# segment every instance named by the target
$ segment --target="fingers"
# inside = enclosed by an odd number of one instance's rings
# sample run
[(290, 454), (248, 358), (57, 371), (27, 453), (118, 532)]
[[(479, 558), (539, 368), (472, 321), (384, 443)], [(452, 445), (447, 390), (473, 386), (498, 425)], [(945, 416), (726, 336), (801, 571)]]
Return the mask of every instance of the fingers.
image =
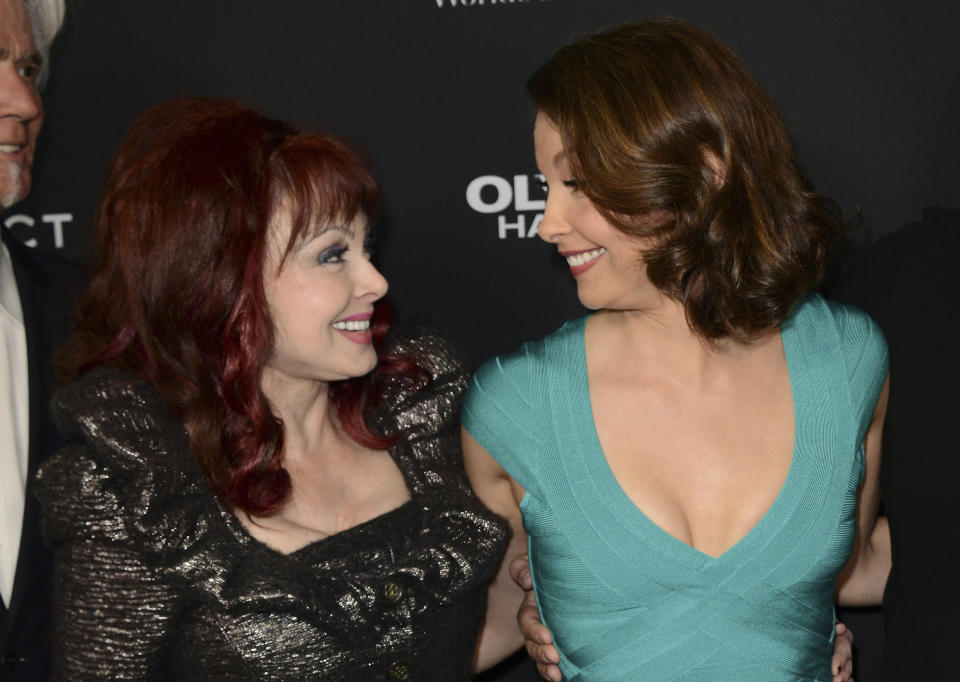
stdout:
[(853, 632), (843, 624), (838, 622), (836, 628), (834, 655), (831, 662), (831, 670), (833, 674), (833, 682), (853, 682)]
[(558, 667), (554, 665), (545, 665), (538, 663), (537, 665), (537, 669), (541, 677), (546, 680), (550, 680), (552, 682), (560, 682), (562, 679), (562, 675)]
[(512, 579), (524, 590), (532, 590), (532, 579), (529, 567), (528, 554), (522, 554), (511, 561), (508, 571)]
[[(559, 656), (556, 648), (549, 644), (539, 644), (528, 639), (525, 643), (526, 649), (531, 658), (535, 661), (539, 673), (543, 679), (550, 680), (556, 682), (562, 679), (562, 675), (558, 666)], [(546, 632), (546, 627), (542, 629)]]
[(511, 577), (525, 592), (523, 600), (517, 614), (517, 620), (524, 637), (526, 651), (535, 662), (538, 672), (543, 679), (553, 682), (561, 682), (562, 674), (558, 666), (560, 654), (552, 644), (552, 637), (547, 627), (541, 622), (536, 600), (532, 591), (532, 579), (527, 555), (523, 554), (514, 559), (508, 566), (508, 571)]
[(854, 639), (853, 633), (844, 623), (837, 621), (835, 629), (836, 637), (842, 637), (849, 640), (849, 642), (852, 646)]
[(853, 682), (853, 662), (851, 657), (843, 658), (834, 654), (831, 665), (831, 670), (833, 674), (833, 682)]
[(539, 674), (543, 679), (557, 682), (563, 678), (558, 666), (559, 656), (557, 649), (552, 645), (552, 637), (547, 627), (541, 622), (535, 598), (532, 591), (526, 591), (517, 615), (518, 623), (523, 634), (525, 647), (529, 655), (536, 663)]
[[(541, 622), (535, 599), (531, 591), (525, 594), (517, 615), (518, 623), (525, 640), (528, 644), (547, 645), (552, 645), (552, 638), (548, 628)], [(559, 658), (553, 658), (544, 662), (557, 662)]]

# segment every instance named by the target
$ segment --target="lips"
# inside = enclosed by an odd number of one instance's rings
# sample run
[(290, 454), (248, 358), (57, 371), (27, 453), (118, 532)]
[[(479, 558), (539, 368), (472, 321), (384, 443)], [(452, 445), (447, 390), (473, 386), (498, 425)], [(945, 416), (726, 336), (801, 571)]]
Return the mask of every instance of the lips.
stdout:
[(17, 154), (21, 152), (26, 148), (27, 144), (22, 144), (0, 143), (0, 153), (8, 155), (12, 155)]
[(362, 345), (372, 343), (372, 332), (370, 329), (372, 316), (372, 312), (356, 314), (333, 322), (331, 326), (352, 342)]
[(560, 252), (560, 255), (566, 259), (572, 275), (577, 277), (591, 268), (607, 250), (601, 247), (577, 251), (572, 251)]

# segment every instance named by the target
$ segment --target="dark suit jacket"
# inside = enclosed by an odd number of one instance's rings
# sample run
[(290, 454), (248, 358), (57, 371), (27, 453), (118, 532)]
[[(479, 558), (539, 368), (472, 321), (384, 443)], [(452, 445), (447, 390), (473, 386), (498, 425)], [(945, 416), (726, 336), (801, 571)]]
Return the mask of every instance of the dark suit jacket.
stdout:
[(35, 474), (41, 462), (58, 448), (59, 440), (48, 408), (54, 382), (54, 374), (50, 362), (57, 346), (63, 341), (68, 330), (68, 315), (77, 291), (73, 283), (78, 281), (79, 266), (27, 247), (8, 236), (6, 229), (0, 226), (0, 233), (10, 253), (23, 311), (28, 359), (29, 395), (29, 461), (24, 518), (14, 587), (9, 609), (0, 603), (0, 681), (32, 681), (49, 679), (50, 661), (49, 633), (50, 629), (50, 593), (52, 559), (41, 537), (40, 508), (33, 490)]

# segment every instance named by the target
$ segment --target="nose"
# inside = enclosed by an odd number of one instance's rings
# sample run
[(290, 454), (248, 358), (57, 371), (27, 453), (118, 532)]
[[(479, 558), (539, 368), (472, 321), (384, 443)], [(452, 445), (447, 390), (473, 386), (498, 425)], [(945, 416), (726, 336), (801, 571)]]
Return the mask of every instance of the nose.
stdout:
[(42, 116), (42, 109), (40, 99), (34, 84), (31, 80), (21, 74), (17, 65), (12, 60), (8, 59), (0, 63), (0, 117), (8, 117), (18, 119), (24, 122), (29, 122)]
[(367, 300), (371, 302), (378, 300), (386, 294), (389, 286), (387, 280), (369, 260), (363, 259), (358, 266), (355, 285), (355, 295), (359, 298)]
[(548, 194), (542, 220), (538, 228), (538, 236), (545, 241), (549, 243), (555, 243), (561, 237), (570, 232), (570, 226), (565, 217), (560, 202), (560, 198), (553, 198)]

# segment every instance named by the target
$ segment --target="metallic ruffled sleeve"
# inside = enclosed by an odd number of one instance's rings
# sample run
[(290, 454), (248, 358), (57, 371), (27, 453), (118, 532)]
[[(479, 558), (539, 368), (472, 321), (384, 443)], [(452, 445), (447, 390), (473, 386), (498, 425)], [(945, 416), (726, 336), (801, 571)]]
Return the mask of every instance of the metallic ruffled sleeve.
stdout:
[(95, 679), (128, 680), (162, 679), (167, 641), (178, 610), (178, 596), (150, 563), (151, 547), (141, 541), (151, 510), (148, 504), (159, 481), (130, 442), (122, 443), (102, 435), (109, 431), (144, 433), (144, 425), (135, 423), (144, 416), (125, 408), (132, 396), (122, 385), (106, 382), (100, 388), (99, 401), (81, 406), (71, 405), (69, 396), (61, 394), (56, 410), (66, 441), (73, 441), (48, 461), (39, 474), (37, 488), (44, 512), (44, 534), (55, 555), (54, 598), (55, 679)]
[(404, 437), (395, 449), (395, 455), (406, 472), (413, 494), (435, 500), (433, 507), (438, 513), (421, 532), (419, 547), (406, 558), (401, 572), (416, 580), (439, 601), (444, 601), (457, 592), (491, 574), (503, 550), (508, 531), (505, 521), (488, 510), (473, 493), (463, 467), (459, 428), (461, 407), (469, 376), (459, 353), (440, 332), (428, 326), (415, 325), (401, 328), (390, 342), (388, 352), (409, 356), (430, 373), (432, 381), (427, 388), (414, 392), (405, 382), (389, 387), (385, 393), (386, 415), (381, 414), (378, 419), (388, 430), (399, 429)]
[(431, 376), (429, 387), (414, 391), (409, 382), (398, 380), (388, 382), (383, 393), (382, 410), (373, 418), (378, 427), (387, 432), (401, 431), (404, 440), (416, 451), (416, 485), (426, 487), (453, 486), (472, 497), (465, 475), (458, 475), (463, 469), (459, 438), (460, 412), (468, 380), (464, 362), (457, 351), (443, 335), (426, 325), (405, 326), (390, 335), (387, 342), (387, 352), (411, 358)]

